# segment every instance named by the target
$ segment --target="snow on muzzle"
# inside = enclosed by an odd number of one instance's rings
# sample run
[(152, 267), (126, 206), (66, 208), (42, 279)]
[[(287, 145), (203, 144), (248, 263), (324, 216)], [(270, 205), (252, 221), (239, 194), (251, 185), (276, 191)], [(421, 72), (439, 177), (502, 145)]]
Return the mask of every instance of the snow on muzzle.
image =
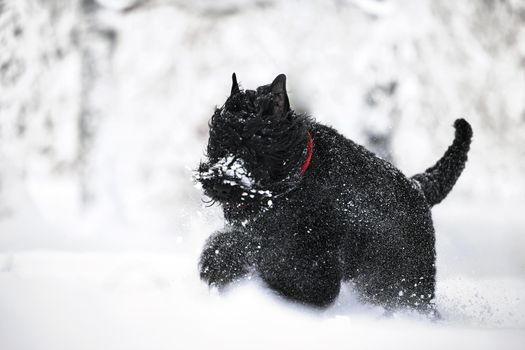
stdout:
[(205, 191), (207, 195), (213, 198), (221, 200), (231, 200), (248, 201), (263, 197), (267, 198), (272, 197), (272, 193), (267, 190), (257, 189), (255, 186), (255, 181), (247, 170), (243, 159), (232, 155), (229, 155), (220, 159), (214, 164), (208, 167), (203, 167), (203, 169), (196, 174), (195, 179), (202, 183)]

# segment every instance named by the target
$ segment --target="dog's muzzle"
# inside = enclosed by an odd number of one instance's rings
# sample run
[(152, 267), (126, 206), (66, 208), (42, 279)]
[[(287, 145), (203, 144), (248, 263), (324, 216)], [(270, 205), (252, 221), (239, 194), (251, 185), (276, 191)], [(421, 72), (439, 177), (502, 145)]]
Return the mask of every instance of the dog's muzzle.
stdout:
[(261, 197), (272, 197), (271, 191), (260, 190), (255, 188), (255, 181), (245, 167), (243, 160), (230, 155), (220, 159), (215, 163), (211, 165), (207, 164), (202, 164), (198, 172), (195, 176), (195, 180), (199, 181), (202, 185), (206, 195), (216, 200), (223, 202), (234, 202), (245, 203), (260, 200)]

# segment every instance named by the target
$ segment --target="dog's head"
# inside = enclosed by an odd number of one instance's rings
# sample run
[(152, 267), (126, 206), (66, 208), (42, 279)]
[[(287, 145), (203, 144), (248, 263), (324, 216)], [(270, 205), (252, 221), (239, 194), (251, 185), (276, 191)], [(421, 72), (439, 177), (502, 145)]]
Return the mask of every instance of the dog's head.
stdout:
[(216, 109), (209, 124), (210, 130), (207, 152), (207, 160), (201, 163), (195, 177), (202, 185), (206, 195), (231, 210), (239, 210), (264, 206), (271, 206), (275, 197), (293, 188), (301, 178), (301, 166), (307, 157), (308, 135), (308, 128), (311, 122), (307, 116), (295, 114), (290, 108), (286, 87), (286, 75), (280, 74), (271, 84), (258, 87), (257, 90), (243, 90), (239, 88), (235, 74), (233, 74), (231, 93), (223, 106)]

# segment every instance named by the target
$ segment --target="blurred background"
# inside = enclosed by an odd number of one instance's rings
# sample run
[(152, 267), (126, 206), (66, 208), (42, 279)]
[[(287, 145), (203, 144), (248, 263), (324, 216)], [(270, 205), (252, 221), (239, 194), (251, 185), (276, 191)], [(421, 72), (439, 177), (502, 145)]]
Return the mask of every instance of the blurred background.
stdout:
[[(90, 301), (79, 313), (94, 313), (84, 322), (100, 322), (95, 313), (109, 306), (107, 328), (120, 324), (124, 331), (143, 329), (144, 324), (122, 324), (130, 308), (148, 320), (167, 319), (182, 327), (187, 322), (170, 315), (183, 311), (198, 318), (207, 314), (210, 293), (198, 280), (196, 263), (203, 243), (209, 234), (223, 225), (219, 207), (203, 209), (200, 191), (193, 186), (192, 173), (203, 156), (208, 132), (207, 122), (216, 105), (221, 105), (229, 94), (232, 72), (236, 72), (241, 85), (250, 89), (270, 82), (278, 73), (286, 73), (291, 104), (296, 111), (305, 112), (394, 163), (408, 176), (422, 171), (439, 159), (453, 138), (453, 120), (463, 116), (473, 125), (474, 139), (466, 169), (449, 197), (433, 210), (438, 240), (438, 298), (445, 315), (457, 322), (517, 328), (522, 341), (525, 324), (525, 304), (520, 295), (525, 287), (525, 72), (525, 1), (518, 0), (447, 1), (443, 0), (223, 0), (0, 0), (0, 342), (21, 349), (21, 334), (40, 329), (45, 318), (47, 326), (38, 340), (54, 349), (70, 346), (83, 337), (82, 327), (71, 330), (75, 336), (60, 346), (59, 330), (73, 318), (68, 312), (80, 306), (73, 300), (80, 294)], [(376, 315), (353, 299), (351, 289), (326, 318), (364, 309), (364, 318)], [(173, 297), (171, 307), (135, 310), (137, 300), (150, 306), (159, 290)], [(88, 338), (101, 346), (123, 345), (101, 330)], [(162, 345), (179, 344), (166, 327)], [(188, 292), (191, 307), (176, 304)], [(254, 300), (270, 298), (248, 288)], [(128, 345), (133, 348), (141, 344), (137, 335)], [(39, 297), (20, 292), (39, 289)], [(138, 293), (122, 302), (122, 293)], [(294, 322), (303, 317), (285, 313)], [(191, 331), (185, 341), (194, 345)], [(101, 292), (95, 298), (85, 290)], [(227, 324), (237, 325), (231, 317)]]

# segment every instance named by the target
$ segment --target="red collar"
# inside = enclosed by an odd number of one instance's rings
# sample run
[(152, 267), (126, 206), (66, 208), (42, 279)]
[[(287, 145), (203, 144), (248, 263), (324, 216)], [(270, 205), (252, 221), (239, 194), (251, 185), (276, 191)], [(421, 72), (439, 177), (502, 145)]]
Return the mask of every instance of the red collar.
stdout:
[(301, 167), (300, 171), (300, 175), (303, 176), (310, 164), (313, 152), (313, 141), (310, 132), (308, 132), (308, 136), (307, 155), (305, 161)]

